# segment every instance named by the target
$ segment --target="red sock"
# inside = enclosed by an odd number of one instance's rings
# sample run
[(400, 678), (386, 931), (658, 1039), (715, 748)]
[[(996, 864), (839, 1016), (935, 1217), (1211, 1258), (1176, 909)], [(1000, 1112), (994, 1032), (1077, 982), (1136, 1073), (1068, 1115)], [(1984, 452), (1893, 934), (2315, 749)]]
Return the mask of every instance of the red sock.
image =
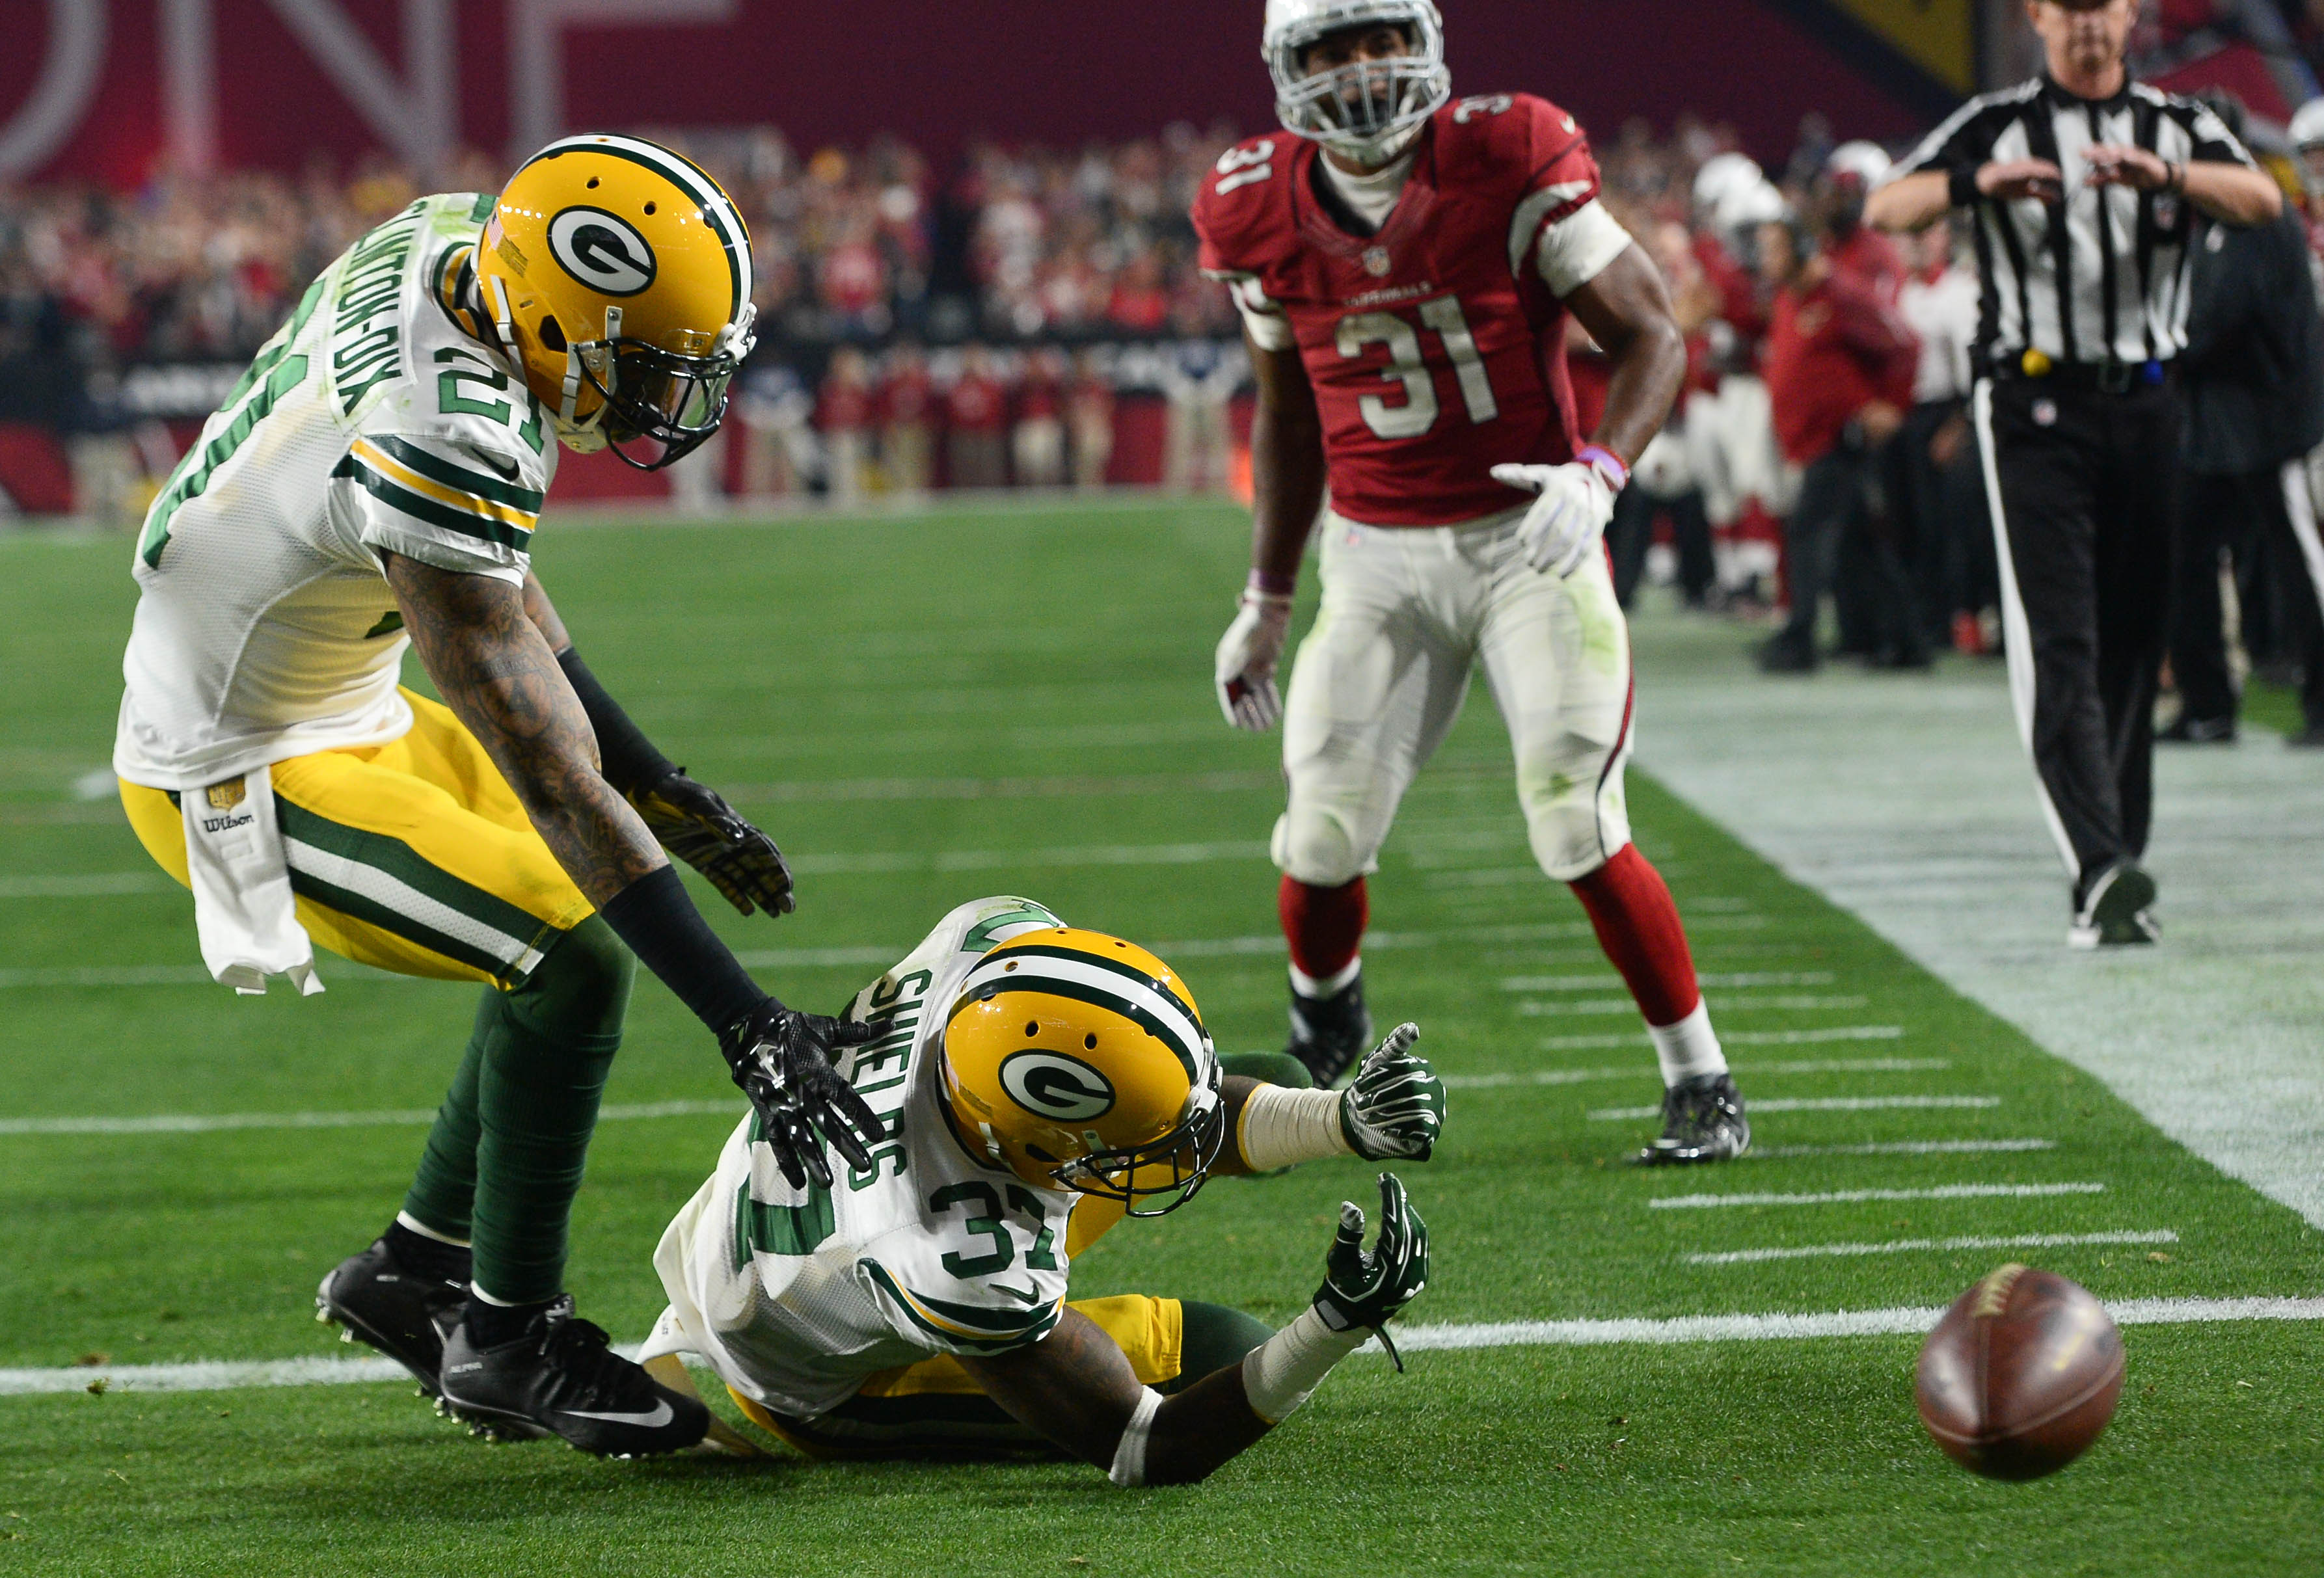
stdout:
[(1604, 951), (1622, 975), (1648, 1024), (1659, 1028), (1676, 1023), (1693, 1012), (1702, 1001), (1688, 943), (1675, 904), (1662, 876), (1633, 844), (1627, 846), (1600, 869), (1570, 885), (1588, 913)]
[(1281, 880), (1278, 894), (1278, 913), (1293, 965), (1307, 977), (1325, 980), (1341, 973), (1355, 958), (1370, 918), (1366, 880), (1360, 876), (1339, 887), (1321, 887), (1302, 883), (1286, 875)]

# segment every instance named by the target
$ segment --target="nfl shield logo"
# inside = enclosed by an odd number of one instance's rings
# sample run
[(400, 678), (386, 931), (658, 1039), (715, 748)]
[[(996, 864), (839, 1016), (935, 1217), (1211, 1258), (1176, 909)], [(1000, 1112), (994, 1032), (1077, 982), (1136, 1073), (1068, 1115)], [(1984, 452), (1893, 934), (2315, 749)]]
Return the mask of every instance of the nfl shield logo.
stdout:
[(246, 796), (245, 780), (241, 775), (232, 779), (208, 787), (206, 793), (208, 803), (213, 810), (223, 812), (229, 812), (243, 803)]
[(1375, 245), (1368, 249), (1362, 256), (1363, 267), (1374, 277), (1384, 277), (1390, 273), (1393, 266), (1389, 252), (1383, 246)]

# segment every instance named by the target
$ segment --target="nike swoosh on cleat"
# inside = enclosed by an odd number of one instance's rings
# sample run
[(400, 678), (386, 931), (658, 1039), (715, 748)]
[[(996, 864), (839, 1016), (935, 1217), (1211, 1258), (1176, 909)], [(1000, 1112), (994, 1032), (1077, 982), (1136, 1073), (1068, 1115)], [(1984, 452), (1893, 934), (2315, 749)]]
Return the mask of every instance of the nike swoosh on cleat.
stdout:
[(596, 1412), (576, 1410), (558, 1410), (567, 1417), (634, 1426), (643, 1428), (656, 1428), (670, 1423), (674, 1417), (674, 1411), (668, 1400), (662, 1400), (649, 1413)]

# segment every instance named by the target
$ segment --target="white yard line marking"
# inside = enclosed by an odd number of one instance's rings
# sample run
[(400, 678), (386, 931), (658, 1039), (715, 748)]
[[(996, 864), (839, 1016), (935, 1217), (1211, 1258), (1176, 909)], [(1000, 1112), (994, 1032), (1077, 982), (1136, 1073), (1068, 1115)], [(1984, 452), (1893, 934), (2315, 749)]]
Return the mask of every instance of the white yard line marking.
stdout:
[[(1904, 1027), (1889, 1025), (1865, 1025), (1767, 1032), (1720, 1032), (1719, 1040), (1727, 1047), (1812, 1044), (1867, 1041), (1892, 1041), (1903, 1038)], [(1544, 1050), (1575, 1050), (1634, 1046), (1645, 1040), (1643, 1030), (1635, 1034), (1561, 1036), (1545, 1038), (1536, 1044)]]
[[(0, 968), (0, 990), (18, 988), (166, 986), (212, 984), (207, 969), (195, 965)], [(1365, 938), (1366, 951), (1415, 950), (1477, 943), (1527, 943), (1590, 936), (1587, 922), (1454, 928), (1434, 932), (1375, 932)], [(909, 951), (910, 943), (886, 945), (750, 950), (737, 955), (746, 968), (856, 968), (890, 965)], [(1151, 945), (1164, 958), (1215, 958), (1281, 955), (1286, 945), (1279, 933), (1229, 938), (1168, 941)], [(333, 959), (324, 965), (326, 980), (418, 980)], [(1640, 1037), (1609, 1038), (1601, 1044), (1630, 1046)], [(1738, 1036), (1728, 1035), (1725, 1041), (1740, 1045)]]
[[(371, 1111), (277, 1114), (183, 1115), (0, 1119), (0, 1136), (20, 1135), (196, 1133), (245, 1130), (296, 1130), (430, 1124), (437, 1115), (435, 1108)], [(599, 1122), (617, 1122), (696, 1115), (740, 1116), (741, 1109), (735, 1101), (675, 1100), (653, 1103), (609, 1105), (600, 1108)]]
[(0, 900), (10, 899), (108, 896), (183, 890), (159, 871), (149, 872), (98, 873), (73, 875), (0, 876)]
[(2179, 1236), (2173, 1230), (2163, 1229), (2003, 1236), (1970, 1236), (1754, 1249), (1686, 1254), (1683, 1261), (1694, 1265), (1725, 1265), (1807, 1258), (1849, 1257), (1901, 1252), (2062, 1247), (2086, 1245), (2177, 1243)]
[[(1784, 1098), (1748, 1101), (1748, 1111), (1753, 1114), (1810, 1112), (1854, 1112), (1893, 1109), (1946, 1108), (1984, 1109), (2001, 1106), (2001, 1098), (1991, 1096), (1898, 1096), (1872, 1097)], [(1591, 1121), (1633, 1121), (1661, 1116), (1660, 1106), (1641, 1106), (1595, 1110), (1587, 1115)]]
[(1803, 1193), (1760, 1193), (1702, 1194), (1655, 1197), (1645, 1202), (1649, 1209), (1671, 1209), (1804, 1206), (1877, 1202), (1934, 1201), (1977, 1198), (2037, 1197), (2106, 1193), (2107, 1186), (2101, 1182), (2078, 1181), (2043, 1184), (1958, 1184), (1914, 1188), (1872, 1188)]
[[(1945, 1312), (1938, 1307), (1895, 1307), (1858, 1311), (1398, 1326), (1395, 1340), (1404, 1351), (1460, 1351), (1517, 1346), (1655, 1344), (1924, 1335)], [(407, 1372), (391, 1360), (310, 1357), (274, 1361), (0, 1370), (0, 1397), (82, 1392), (99, 1383), (106, 1391), (175, 1392), (410, 1381)], [(2118, 1326), (2324, 1321), (2324, 1298), (2143, 1298), (2109, 1302), (2105, 1306)], [(633, 1357), (635, 1344), (615, 1344), (615, 1352)]]
[[(1862, 995), (1816, 996), (1794, 995), (1757, 997), (1740, 995), (1719, 999), (1720, 1012), (1771, 1011), (1807, 1012), (1861, 1009), (1868, 1005), (1868, 998)], [(1633, 999), (1608, 997), (1562, 1001), (1523, 1001), (1516, 1007), (1519, 1015), (1532, 1017), (1607, 1016), (1637, 1012)]]
[[(1666, 1344), (1926, 1334), (1944, 1312), (1932, 1307), (1810, 1314), (1734, 1315), (1650, 1319), (1574, 1320), (1403, 1326), (1397, 1333), (1397, 1345), (1406, 1351), (1465, 1349), (1509, 1346)], [(2105, 1307), (2119, 1326), (2171, 1325), (2217, 1322), (2324, 1320), (2324, 1298), (2158, 1298), (2110, 1302)]]
[(2055, 1150), (2057, 1142), (2041, 1138), (1923, 1141), (1827, 1145), (1755, 1146), (1745, 1154), (1750, 1159), (1777, 1159), (1836, 1156), (1911, 1155), (2026, 1152)]
[(1185, 865), (1220, 861), (1264, 859), (1268, 845), (1257, 839), (1227, 841), (1159, 845), (1107, 845), (1015, 849), (880, 852), (788, 856), (793, 871), (809, 875), (869, 874), (915, 871), (955, 872), (1038, 867)]
[[(1644, 1079), (1652, 1077), (1652, 1069), (1643, 1062), (1628, 1067), (1443, 1076), (1443, 1082), (1447, 1087), (1480, 1089), (1533, 1086), (1554, 1087), (1611, 1078)], [(1748, 1071), (1751, 1076), (1790, 1074), (1943, 1071), (1951, 1066), (1948, 1059), (1868, 1059), (1864, 1060), (1812, 1060), (1752, 1065)]]
[[(1830, 986), (1835, 982), (1834, 973), (1827, 971), (1778, 972), (1704, 973), (1697, 975), (1698, 985), (1705, 988), (1729, 989), (1757, 987)], [(1500, 980), (1500, 989), (1509, 993), (1582, 991), (1617, 989), (1622, 985), (1618, 977), (1602, 973), (1589, 975), (1510, 977)]]
[(1282, 779), (1278, 772), (1219, 772), (1174, 775), (1065, 775), (1008, 778), (954, 778), (903, 777), (845, 780), (814, 780), (733, 784), (724, 791), (736, 803), (936, 800), (969, 800), (1228, 793), (1280, 789)]

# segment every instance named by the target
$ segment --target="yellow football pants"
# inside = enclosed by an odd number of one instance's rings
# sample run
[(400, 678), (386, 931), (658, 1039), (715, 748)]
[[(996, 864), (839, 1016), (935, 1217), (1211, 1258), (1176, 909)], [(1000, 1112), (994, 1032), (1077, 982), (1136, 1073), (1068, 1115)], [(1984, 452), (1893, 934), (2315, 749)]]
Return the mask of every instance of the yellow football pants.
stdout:
[[(317, 945), (355, 961), (404, 975), (520, 986), (551, 945), (594, 912), (528, 820), (515, 794), (479, 743), (446, 707), (406, 690), (415, 725), (406, 735), (385, 745), (322, 751), (275, 763), (271, 773), (299, 919)], [(119, 788), (131, 824), (152, 858), (181, 885), (189, 883), (182, 817), (174, 794), (124, 782)]]
[[(810, 1456), (830, 1458), (982, 1454), (1048, 1448), (1049, 1444), (992, 1404), (955, 1359), (944, 1355), (872, 1375), (847, 1402), (812, 1420), (779, 1416), (731, 1389), (729, 1394), (752, 1421)], [(1119, 1343), (1142, 1385), (1159, 1386), (1177, 1378), (1181, 1372), (1185, 1312), (1178, 1299), (1128, 1295), (1067, 1303)]]

